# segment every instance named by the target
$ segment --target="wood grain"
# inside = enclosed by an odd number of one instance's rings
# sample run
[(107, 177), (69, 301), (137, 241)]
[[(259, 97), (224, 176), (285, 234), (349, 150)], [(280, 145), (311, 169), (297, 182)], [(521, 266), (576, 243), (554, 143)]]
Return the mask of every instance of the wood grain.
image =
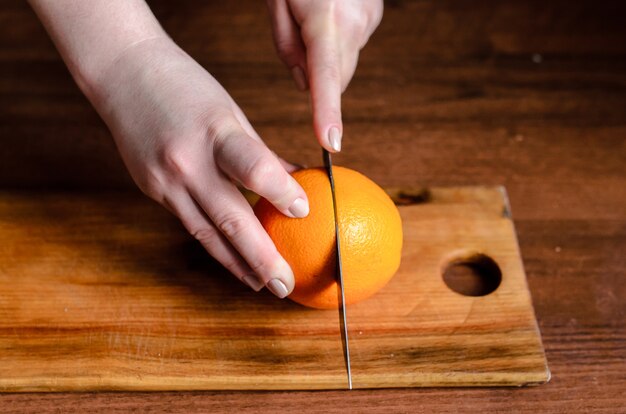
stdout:
[[(469, 3), (443, 0), (407, 1), (387, 1), (383, 22), (362, 53), (355, 78), (344, 95), (345, 151), (336, 161), (361, 171), (385, 186), (434, 185), (505, 185), (508, 190), (529, 284), (553, 377), (546, 386), (517, 389), (448, 389), (294, 392), (93, 393), (0, 395), (1, 411), (48, 413), (63, 411), (116, 412), (325, 412), (433, 412), (614, 413), (626, 405), (626, 311), (624, 273), (626, 258), (626, 53), (625, 3), (617, 0), (549, 1), (480, 0)], [(40, 25), (23, 0), (7, 0), (0, 5), (0, 184), (6, 189), (134, 189), (103, 124), (74, 85)], [(158, 0), (149, 2), (172, 37), (214, 74), (235, 97), (266, 142), (280, 154), (295, 161), (316, 165), (320, 154), (312, 139), (307, 98), (295, 91), (287, 73), (275, 57), (263, 4), (257, 1), (215, 2)]]
[[(159, 207), (137, 196), (0, 193), (0, 264), (0, 349), (0, 391), (71, 390), (343, 389), (347, 386), (336, 311), (315, 311), (287, 301), (280, 301), (266, 292), (258, 296), (229, 277), (223, 269), (208, 260), (182, 228)], [(544, 382), (550, 378), (504, 193), (498, 188), (425, 189), (419, 198), (401, 191), (404, 243), (401, 267), (390, 283), (371, 299), (348, 307), (354, 388), (479, 385), (526, 385)], [(480, 297), (464, 296), (449, 289), (441, 277), (448, 263), (481, 253), (490, 257), (499, 265), (503, 280), (495, 292)]]

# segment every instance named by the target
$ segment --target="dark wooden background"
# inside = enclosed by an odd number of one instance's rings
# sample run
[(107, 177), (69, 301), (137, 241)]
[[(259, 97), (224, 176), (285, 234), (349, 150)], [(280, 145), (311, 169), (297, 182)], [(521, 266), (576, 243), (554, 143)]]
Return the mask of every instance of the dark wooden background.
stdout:
[[(0, 394), (0, 411), (61, 412), (65, 411), (228, 412), (375, 412), (384, 411), (411, 412), (626, 412), (626, 6), (620, 1), (387, 1), (384, 20), (364, 51), (355, 77), (344, 97), (345, 140), (343, 153), (336, 162), (357, 169), (386, 186), (504, 184), (508, 189), (534, 303), (553, 377), (548, 385), (522, 389), (405, 389), (345, 392), (253, 392), (46, 394)], [(24, 1), (12, 0), (0, 4), (0, 189), (18, 189), (96, 191), (104, 189), (135, 191), (104, 125), (77, 89), (39, 23)], [(319, 164), (319, 150), (313, 138), (307, 97), (296, 90), (273, 50), (268, 19), (262, 1), (159, 1), (149, 3), (174, 39), (221, 81), (242, 107), (269, 146), (287, 159), (311, 165)]]

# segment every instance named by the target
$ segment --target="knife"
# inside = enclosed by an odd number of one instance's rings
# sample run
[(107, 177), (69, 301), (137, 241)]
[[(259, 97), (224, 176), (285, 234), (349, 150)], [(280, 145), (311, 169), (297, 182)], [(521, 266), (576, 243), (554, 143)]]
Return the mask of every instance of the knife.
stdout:
[(348, 388), (352, 390), (352, 382), (348, 334), (345, 300), (344, 281), (343, 279), (340, 246), (339, 227), (337, 209), (337, 204), (335, 190), (335, 186), (332, 169), (332, 162), (330, 153), (325, 149), (323, 149), (323, 161), (330, 183), (332, 198), (334, 212), (335, 230), (336, 241), (335, 245), (336, 249), (336, 277), (338, 289), (339, 316), (341, 336), (343, 348), (344, 362), (345, 362), (348, 382)]

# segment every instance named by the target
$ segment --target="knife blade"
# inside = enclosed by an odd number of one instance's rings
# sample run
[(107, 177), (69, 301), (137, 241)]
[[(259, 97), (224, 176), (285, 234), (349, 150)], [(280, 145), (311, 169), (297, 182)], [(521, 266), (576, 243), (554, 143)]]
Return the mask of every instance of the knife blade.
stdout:
[(345, 296), (340, 247), (339, 227), (337, 209), (337, 205), (334, 180), (332, 168), (332, 161), (330, 153), (325, 149), (323, 149), (323, 162), (329, 179), (331, 190), (334, 214), (336, 244), (335, 242), (336, 252), (336, 278), (338, 289), (338, 304), (340, 327), (344, 359), (348, 382), (348, 388), (352, 390), (352, 380), (350, 358), (348, 332), (347, 320), (345, 302)]

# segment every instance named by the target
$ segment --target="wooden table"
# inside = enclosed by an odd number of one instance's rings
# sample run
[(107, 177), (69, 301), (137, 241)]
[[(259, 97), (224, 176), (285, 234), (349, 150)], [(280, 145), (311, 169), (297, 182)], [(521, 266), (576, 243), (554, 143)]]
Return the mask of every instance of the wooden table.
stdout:
[[(463, 411), (500, 412), (624, 412), (626, 405), (626, 99), (626, 8), (618, 1), (545, 2), (486, 1), (463, 4), (450, 1), (387, 1), (384, 21), (363, 52), (357, 73), (344, 99), (345, 149), (336, 162), (360, 170), (384, 186), (503, 184), (508, 189), (532, 295), (553, 377), (548, 385), (519, 389), (403, 389), (345, 392), (250, 392), (23, 394), (0, 394), (0, 411), (55, 412), (59, 411), (242, 412), (309, 411), (314, 412), (412, 412)], [(13, 0), (0, 5), (0, 189), (56, 190), (135, 190), (101, 121), (76, 88), (42, 28), (23, 1)], [(319, 164), (319, 150), (312, 136), (307, 98), (296, 90), (272, 50), (268, 22), (261, 2), (161, 1), (150, 3), (172, 37), (221, 81), (242, 107), (268, 145), (284, 157), (304, 164)]]

